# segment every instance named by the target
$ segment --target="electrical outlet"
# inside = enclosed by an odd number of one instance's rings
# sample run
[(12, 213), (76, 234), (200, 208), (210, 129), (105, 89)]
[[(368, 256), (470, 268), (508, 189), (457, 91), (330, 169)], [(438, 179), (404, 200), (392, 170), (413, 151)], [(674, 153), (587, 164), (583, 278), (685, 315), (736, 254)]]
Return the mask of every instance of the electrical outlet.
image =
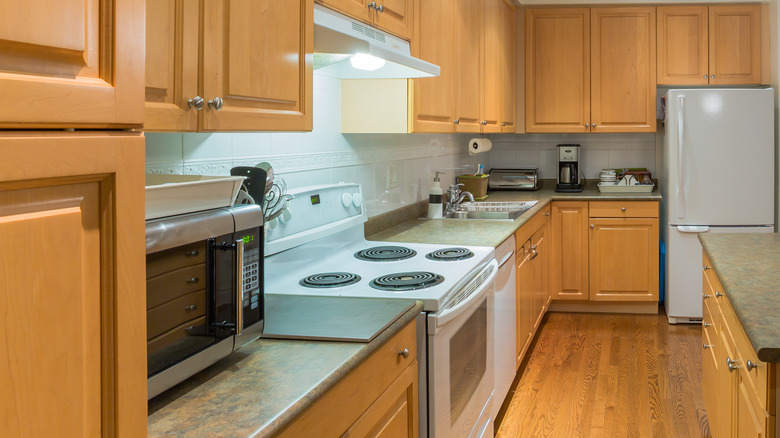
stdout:
[(386, 189), (388, 190), (393, 189), (398, 187), (397, 169), (397, 165), (392, 164), (388, 166), (387, 173), (387, 180)]

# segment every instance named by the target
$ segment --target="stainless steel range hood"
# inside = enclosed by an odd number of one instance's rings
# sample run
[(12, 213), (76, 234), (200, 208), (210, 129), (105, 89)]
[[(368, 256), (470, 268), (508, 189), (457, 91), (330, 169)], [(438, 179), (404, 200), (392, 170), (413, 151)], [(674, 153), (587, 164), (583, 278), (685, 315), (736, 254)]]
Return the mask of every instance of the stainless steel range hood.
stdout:
[(411, 56), (408, 42), (319, 5), (314, 5), (314, 68), (317, 74), (344, 79), (377, 79), (431, 77), (440, 75), (440, 67)]

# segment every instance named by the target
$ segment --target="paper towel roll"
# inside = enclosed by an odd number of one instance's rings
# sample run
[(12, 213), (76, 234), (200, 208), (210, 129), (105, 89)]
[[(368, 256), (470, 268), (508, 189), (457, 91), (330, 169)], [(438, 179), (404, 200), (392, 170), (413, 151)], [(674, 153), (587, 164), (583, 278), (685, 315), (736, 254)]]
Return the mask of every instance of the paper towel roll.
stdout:
[(469, 154), (472, 155), (489, 151), (492, 147), (492, 142), (487, 138), (474, 138), (469, 141), (468, 150)]

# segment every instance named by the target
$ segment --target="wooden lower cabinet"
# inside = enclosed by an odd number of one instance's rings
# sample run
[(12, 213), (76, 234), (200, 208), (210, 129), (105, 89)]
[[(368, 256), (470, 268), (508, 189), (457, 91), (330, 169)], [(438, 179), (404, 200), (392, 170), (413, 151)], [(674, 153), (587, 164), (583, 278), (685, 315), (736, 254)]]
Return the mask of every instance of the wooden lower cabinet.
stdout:
[(760, 362), (734, 311), (719, 280), (715, 275), (708, 257), (704, 253), (703, 258), (704, 273), (703, 290), (703, 363), (702, 384), (704, 400), (713, 438), (761, 438), (774, 436), (776, 401), (776, 364)]
[(515, 260), (517, 264), (516, 281), (517, 348), (516, 353), (517, 357), (516, 366), (519, 366), (528, 349), (533, 338), (549, 306), (549, 246), (547, 242), (550, 207), (546, 206), (515, 233), (517, 248)]
[[(329, 390), (314, 404), (276, 436), (289, 438), (324, 436), (361, 437), (419, 437), (418, 374), (416, 335), (416, 322), (412, 321), (398, 333), (386, 342)], [(400, 353), (408, 349), (407, 357)]]
[(2, 319), (0, 334), (0, 403), (2, 436), (137, 437), (146, 435), (146, 383), (144, 261), (144, 141), (141, 133), (84, 133), (0, 132), (0, 229), (0, 296)]
[(588, 239), (587, 235), (588, 215), (588, 201), (561, 201), (552, 203), (551, 210), (551, 239), (550, 258), (551, 292), (553, 300), (589, 300), (588, 269)]

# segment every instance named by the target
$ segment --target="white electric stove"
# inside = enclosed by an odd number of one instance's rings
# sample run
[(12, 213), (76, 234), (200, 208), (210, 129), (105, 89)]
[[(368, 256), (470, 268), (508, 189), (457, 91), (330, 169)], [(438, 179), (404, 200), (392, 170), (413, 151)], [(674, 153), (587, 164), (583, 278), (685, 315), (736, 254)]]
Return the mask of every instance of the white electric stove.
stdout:
[(285, 295), (330, 296), (416, 300), (424, 302), (424, 323), (418, 325), (418, 358), (420, 373), (420, 435), (434, 437), (477, 437), (492, 436), (493, 370), (493, 307), (494, 279), (498, 269), (493, 247), (459, 246), (367, 241), (363, 236), (363, 225), (367, 217), (359, 184), (339, 184), (304, 188), (289, 192), (294, 196), (286, 212), (275, 221), (266, 224), (265, 301), (283, 300)]

